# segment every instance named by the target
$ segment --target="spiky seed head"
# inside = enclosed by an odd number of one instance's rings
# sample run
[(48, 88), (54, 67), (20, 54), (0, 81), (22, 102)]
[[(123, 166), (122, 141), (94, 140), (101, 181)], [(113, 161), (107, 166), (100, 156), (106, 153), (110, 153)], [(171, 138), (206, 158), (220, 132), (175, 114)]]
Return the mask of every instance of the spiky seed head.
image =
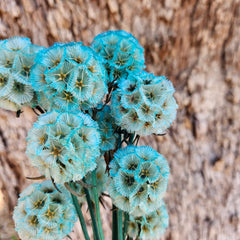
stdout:
[(28, 141), (27, 148), (27, 154), (34, 166), (38, 167), (41, 173), (48, 177), (52, 176), (56, 183), (63, 183), (71, 181), (81, 180), (88, 172), (95, 169), (96, 165), (95, 160), (100, 155), (99, 146), (101, 141), (97, 123), (91, 119), (89, 115), (79, 112), (68, 112), (52, 111), (41, 116), (29, 132), (27, 140)]
[(154, 211), (158, 208), (162, 198), (167, 188), (169, 169), (167, 161), (155, 150), (147, 146), (142, 146), (138, 147), (134, 146), (129, 146), (119, 150), (115, 153), (114, 158), (110, 163), (110, 175), (111, 179), (109, 182), (109, 193), (115, 205), (121, 209), (128, 212), (134, 216), (142, 216)]
[(22, 192), (18, 201), (17, 205), (14, 210), (13, 217), (15, 223), (16, 229), (21, 239), (28, 240), (36, 239), (37, 240), (47, 239), (51, 240), (64, 238), (72, 229), (76, 220), (76, 215), (74, 205), (73, 205), (71, 196), (67, 190), (61, 185), (57, 187), (61, 190), (61, 194), (54, 188), (51, 181), (47, 180), (42, 183), (36, 183), (31, 185)]

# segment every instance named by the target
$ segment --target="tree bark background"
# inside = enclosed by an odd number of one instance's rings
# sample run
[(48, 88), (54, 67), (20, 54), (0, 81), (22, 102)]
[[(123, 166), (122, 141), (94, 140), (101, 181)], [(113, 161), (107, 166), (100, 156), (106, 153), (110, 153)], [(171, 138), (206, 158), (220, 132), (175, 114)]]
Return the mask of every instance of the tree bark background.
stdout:
[[(164, 155), (169, 161), (171, 172), (167, 193), (165, 199), (170, 217), (170, 225), (166, 233), (161, 239), (170, 240), (238, 240), (240, 235), (240, 109), (240, 0), (232, 0), (100, 0), (0, 0), (0, 39), (16, 35), (22, 35), (30, 38), (34, 44), (48, 46), (56, 42), (82, 41), (86, 44), (90, 43), (95, 35), (107, 30), (122, 29), (132, 33), (140, 42), (145, 49), (147, 70), (156, 74), (166, 75), (173, 82), (176, 89), (175, 96), (179, 105), (177, 119), (166, 136), (160, 137), (152, 136), (141, 140), (141, 144), (147, 143)], [(16, 119), (15, 114), (4, 110), (0, 110), (0, 240), (12, 239), (16, 234), (12, 220), (12, 211), (16, 203), (18, 195), (31, 182), (24, 177), (38, 175), (37, 170), (30, 166), (30, 162), (25, 155), (26, 143), (25, 139), (28, 132), (36, 118), (29, 109), (25, 109), (20, 119)], [(110, 215), (103, 215), (106, 239), (110, 239)], [(79, 239), (79, 233), (76, 227), (71, 235), (74, 240)]]

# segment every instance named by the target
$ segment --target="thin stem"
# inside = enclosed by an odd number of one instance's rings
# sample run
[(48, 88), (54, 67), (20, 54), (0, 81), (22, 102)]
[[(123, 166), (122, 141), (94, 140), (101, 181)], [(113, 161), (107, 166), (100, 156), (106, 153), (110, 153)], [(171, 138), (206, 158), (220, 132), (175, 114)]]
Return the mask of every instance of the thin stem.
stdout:
[[(119, 134), (118, 139), (117, 149), (120, 149), (123, 142), (122, 141), (122, 136), (123, 135)], [(124, 141), (124, 140), (123, 139), (123, 141)]]
[(65, 181), (64, 185), (69, 192), (74, 195), (78, 197), (84, 197), (85, 195), (86, 194), (82, 194), (82, 195), (77, 193), (77, 192), (74, 191), (70, 185), (66, 182)]
[(103, 108), (97, 109), (96, 108), (96, 112), (102, 111), (106, 105), (110, 102), (111, 98), (111, 94), (114, 88), (114, 86), (111, 82), (110, 85), (108, 87), (108, 92), (105, 99), (105, 102), (102, 107)]
[(96, 187), (93, 187), (92, 191), (93, 191), (95, 206), (97, 221), (100, 237), (101, 240), (105, 239), (104, 238), (104, 237), (101, 221), (100, 214), (99, 199), (96, 186), (97, 184), (96, 170), (95, 169), (92, 173), (92, 184)]
[(139, 139), (140, 139), (140, 135), (136, 135), (136, 136), (132, 144), (134, 145), (134, 143), (137, 147), (138, 143)]
[(115, 205), (113, 203), (112, 208), (112, 240), (116, 240), (116, 239), (118, 235), (118, 226), (117, 222), (118, 218), (117, 217), (117, 209)]
[(45, 175), (40, 175), (42, 176), (34, 177), (26, 177), (26, 179), (32, 180), (36, 180), (45, 179), (46, 178)]
[(46, 112), (42, 107), (38, 106), (36, 106), (36, 110), (37, 108), (40, 112), (42, 114), (46, 113)]
[(135, 146), (136, 145), (137, 146), (140, 139), (140, 135), (137, 139)]
[(82, 229), (85, 239), (86, 240), (90, 240), (87, 230), (85, 222), (83, 216), (80, 205), (79, 204), (76, 196), (72, 194), (71, 194), (73, 202), (74, 205), (79, 218)]
[(38, 116), (40, 116), (40, 114), (38, 114), (34, 108), (32, 108), (33, 112)]
[[(122, 218), (120, 210), (113, 204), (112, 207), (112, 240), (122, 240)], [(120, 133), (118, 137), (117, 148), (118, 149), (120, 149), (122, 144), (122, 134)], [(121, 234), (121, 238), (120, 236)]]
[(122, 221), (122, 210), (118, 209), (117, 212), (117, 218), (118, 222), (117, 220), (118, 226), (118, 240), (123, 240), (123, 236), (122, 225), (123, 224)]
[(124, 224), (123, 235), (123, 239), (125, 240), (126, 238), (127, 231), (129, 218), (129, 214), (126, 212), (124, 212)]
[(128, 236), (127, 239), (128, 240), (132, 240), (134, 239)]
[(134, 133), (130, 135), (129, 138), (129, 145), (133, 144), (133, 142), (135, 134)]
[[(55, 183), (53, 177), (51, 175), (50, 178), (52, 182), (53, 185), (58, 192), (62, 193)], [(49, 171), (50, 173), (50, 170)]]
[(86, 195), (87, 202), (91, 217), (92, 221), (92, 225), (94, 237), (94, 239), (99, 240), (100, 240), (98, 229), (96, 218), (95, 216), (93, 207), (92, 202), (90, 197), (89, 192), (87, 188), (83, 188)]

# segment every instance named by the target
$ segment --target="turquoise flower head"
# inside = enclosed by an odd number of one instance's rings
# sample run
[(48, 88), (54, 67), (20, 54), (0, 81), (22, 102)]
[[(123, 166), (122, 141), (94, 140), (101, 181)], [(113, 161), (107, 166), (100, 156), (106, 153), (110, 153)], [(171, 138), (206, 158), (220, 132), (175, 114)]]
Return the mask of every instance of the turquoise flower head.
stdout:
[(90, 46), (100, 55), (105, 59), (105, 66), (109, 74), (109, 82), (117, 81), (123, 77), (127, 77), (130, 72), (134, 74), (139, 72), (145, 68), (144, 63), (144, 50), (141, 46), (138, 41), (133, 35), (122, 30), (118, 31), (108, 31), (103, 33), (96, 36)]
[(36, 55), (43, 47), (31, 44), (31, 41), (27, 38), (16, 36), (2, 41), (0, 45), (0, 107), (4, 108), (9, 110), (16, 111), (20, 109), (25, 105), (34, 106), (35, 102), (34, 95), (34, 91), (31, 85), (30, 76)]
[(142, 72), (137, 75), (129, 75), (127, 78), (121, 79), (119, 86), (112, 94), (111, 111), (117, 125), (129, 132), (135, 133), (142, 136), (149, 135), (153, 133), (158, 134), (162, 133), (169, 127), (176, 117), (176, 111), (178, 107), (173, 96), (174, 90), (172, 83), (163, 76), (157, 77), (146, 72)]
[(76, 221), (76, 215), (74, 206), (72, 202), (70, 193), (66, 190), (63, 186), (59, 185), (58, 186), (62, 193), (58, 192), (53, 186), (51, 181), (49, 180), (40, 184), (38, 183), (32, 184), (21, 193), (17, 205), (14, 210), (13, 217), (15, 223), (16, 229), (21, 239), (26, 240), (33, 240), (31, 239), (40, 240), (46, 239), (50, 240), (61, 239), (70, 233)]
[(140, 217), (136, 217), (130, 216), (129, 221), (128, 230), (128, 234), (130, 237), (139, 239), (144, 240), (148, 240), (159, 239), (160, 236), (163, 235), (169, 223), (169, 219), (168, 215), (167, 210), (163, 201), (162, 199), (160, 202), (160, 207), (156, 210), (144, 216)]
[(74, 113), (66, 112), (60, 112), (55, 110), (39, 117), (38, 121), (37, 121), (29, 132), (27, 140), (28, 141), (26, 153), (34, 166), (38, 167), (39, 171), (47, 177), (52, 176), (56, 183), (65, 183), (65, 182), (81, 180), (88, 172), (95, 169), (96, 167), (95, 159), (100, 156), (100, 151), (99, 147), (100, 141), (100, 136), (97, 123), (92, 120), (90, 116), (79, 111)]
[(159, 201), (163, 196), (167, 188), (169, 172), (169, 167), (167, 161), (155, 150), (147, 146), (142, 146), (138, 147), (134, 146), (130, 146), (120, 149), (115, 153), (114, 158), (109, 165), (111, 180), (109, 184), (109, 193), (115, 205), (119, 208), (130, 213), (132, 216), (143, 216), (155, 210), (159, 207)]
[(38, 99), (40, 104), (48, 111), (55, 109), (70, 111), (78, 109), (87, 110), (96, 106), (100, 103), (107, 92), (107, 73), (103, 64), (103, 59), (98, 56), (90, 47), (83, 46), (81, 42), (74, 42), (66, 44), (55, 44), (49, 48), (42, 51), (38, 54), (31, 76), (31, 80), (34, 90), (38, 92)]

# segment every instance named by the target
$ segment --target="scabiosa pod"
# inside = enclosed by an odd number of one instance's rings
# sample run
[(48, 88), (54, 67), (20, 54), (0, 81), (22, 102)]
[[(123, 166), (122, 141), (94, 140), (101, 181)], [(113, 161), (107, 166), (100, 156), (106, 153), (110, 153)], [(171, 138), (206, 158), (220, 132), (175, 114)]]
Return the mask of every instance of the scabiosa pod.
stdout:
[(109, 184), (109, 193), (115, 205), (119, 208), (130, 213), (131, 215), (140, 216), (147, 214), (155, 210), (159, 207), (159, 201), (163, 196), (167, 188), (169, 172), (169, 167), (167, 161), (155, 150), (147, 146), (142, 146), (138, 147), (134, 146), (129, 146), (119, 150), (115, 153), (114, 158), (109, 165), (111, 180)]
[(1, 107), (9, 110), (16, 111), (20, 109), (25, 105), (33, 106), (35, 103), (34, 95), (34, 91), (31, 85), (30, 79), (30, 75), (36, 54), (39, 51), (44, 48), (39, 46), (31, 44), (30, 39), (18, 36), (16, 36), (2, 41), (0, 45), (0, 102)]
[(160, 236), (163, 235), (169, 223), (169, 219), (168, 215), (167, 210), (163, 201), (162, 199), (160, 202), (160, 207), (156, 210), (144, 216), (140, 217), (136, 217), (130, 216), (129, 221), (128, 229), (128, 233), (129, 237), (145, 240), (148, 240), (159, 239)]
[(141, 46), (136, 38), (131, 34), (121, 30), (119, 31), (108, 31), (100, 34), (95, 37), (90, 46), (100, 55), (105, 59), (105, 66), (109, 74), (109, 82), (119, 81), (122, 77), (127, 77), (130, 72), (134, 74), (139, 72), (145, 68), (144, 63), (144, 50)]
[[(83, 46), (81, 42), (74, 42), (66, 44), (55, 44), (49, 48), (39, 52), (31, 75), (31, 80), (34, 90), (38, 92), (38, 98), (40, 103), (45, 107), (47, 111), (51, 111), (53, 109), (59, 109), (69, 111), (78, 109), (87, 110), (96, 106), (100, 103), (107, 92), (107, 73), (103, 64), (103, 59), (98, 56), (90, 47)], [(49, 103), (43, 103), (47, 101)]]
[(99, 143), (100, 145), (100, 136), (97, 123), (92, 120), (90, 116), (81, 112), (60, 112), (55, 110), (39, 117), (38, 121), (37, 121), (29, 132), (27, 140), (28, 141), (26, 153), (34, 166), (38, 167), (39, 171), (47, 177), (52, 176), (56, 183), (65, 183), (65, 182), (81, 180), (88, 172), (95, 169), (96, 167), (95, 159), (100, 156)]
[(146, 72), (142, 72), (137, 75), (129, 75), (127, 78), (121, 79), (119, 86), (112, 94), (111, 108), (113, 117), (115, 118), (116, 124), (129, 132), (138, 134), (139, 135), (149, 135), (153, 133), (160, 134), (166, 130), (176, 118), (176, 111), (178, 107), (173, 96), (174, 90), (172, 83), (163, 76), (158, 77)]
[(21, 52), (25, 50), (31, 43), (30, 39), (29, 39), (25, 37), (17, 36), (13, 36), (15, 37), (10, 37), (9, 39), (3, 40), (1, 46), (4, 50), (15, 53), (17, 52)]
[(17, 205), (14, 210), (13, 217), (17, 231), (22, 240), (33, 240), (31, 239), (41, 240), (45, 239), (52, 240), (61, 239), (70, 233), (76, 221), (76, 215), (74, 206), (72, 202), (70, 193), (62, 186), (58, 184), (58, 187), (61, 191), (61, 193), (56, 190), (53, 186), (51, 181), (49, 180), (42, 183), (36, 183), (31, 185), (22, 192), (18, 201)]

